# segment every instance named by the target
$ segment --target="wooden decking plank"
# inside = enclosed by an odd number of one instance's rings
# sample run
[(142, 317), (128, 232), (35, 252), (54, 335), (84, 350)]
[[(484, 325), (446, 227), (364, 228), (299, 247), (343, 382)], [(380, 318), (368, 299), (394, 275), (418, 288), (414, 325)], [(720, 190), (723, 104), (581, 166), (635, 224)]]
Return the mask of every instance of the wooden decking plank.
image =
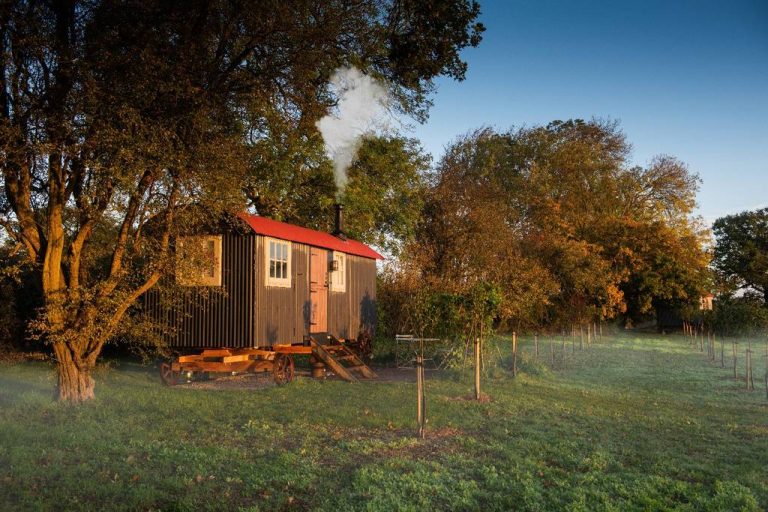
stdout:
[(349, 368), (359, 372), (365, 377), (369, 379), (375, 379), (378, 377), (376, 373), (371, 370), (352, 350), (346, 347), (345, 348), (348, 355), (344, 357), (347, 358), (353, 362), (353, 365), (349, 367)]
[(196, 354), (192, 355), (178, 356), (178, 362), (181, 363), (190, 363), (194, 362), (203, 361), (204, 360), (204, 356), (200, 354)]
[(239, 354), (235, 355), (223, 357), (221, 362), (225, 363), (229, 363), (249, 361), (252, 355), (249, 354)]
[(271, 371), (273, 363), (271, 361), (259, 360), (257, 361), (250, 361), (227, 363), (221, 362), (203, 361), (187, 363), (180, 363), (180, 371), (223, 372), (221, 373), (254, 371)]
[(205, 349), (200, 355), (203, 357), (222, 357), (229, 356), (233, 354), (232, 350), (228, 349)]
[(274, 352), (284, 354), (289, 354), (310, 355), (312, 352), (312, 347), (310, 346), (279, 345), (277, 345), (272, 348), (274, 348)]

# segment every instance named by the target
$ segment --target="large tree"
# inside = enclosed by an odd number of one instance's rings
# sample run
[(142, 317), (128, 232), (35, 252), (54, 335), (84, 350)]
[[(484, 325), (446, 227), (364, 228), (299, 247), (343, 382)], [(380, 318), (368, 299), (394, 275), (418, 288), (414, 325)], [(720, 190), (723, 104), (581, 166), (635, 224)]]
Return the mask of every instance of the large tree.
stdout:
[(713, 264), (716, 270), (731, 289), (751, 289), (759, 293), (763, 296), (765, 304), (768, 305), (768, 208), (751, 211), (747, 211), (717, 219), (712, 227), (716, 241)]
[(319, 136), (308, 138), (298, 137), (294, 135), (280, 143), (271, 140), (262, 142), (253, 152), (259, 155), (252, 163), (247, 179), (246, 193), (251, 204), (260, 215), (325, 231), (332, 229), (333, 217), (329, 213), (334, 202), (341, 200), (345, 208), (345, 232), (352, 237), (396, 254), (400, 249), (402, 242), (412, 236), (422, 208), (426, 184), (424, 179), (429, 169), (430, 160), (416, 140), (393, 135), (367, 136), (362, 139), (355, 158), (348, 171), (349, 180), (342, 194), (338, 196), (331, 163), (327, 158)]
[(495, 283), (504, 294), (500, 313), (518, 325), (563, 325), (571, 322), (625, 314), (633, 318), (649, 316), (662, 304), (693, 303), (706, 283), (707, 257), (697, 225), (690, 218), (698, 180), (681, 162), (669, 157), (657, 157), (645, 169), (626, 165), (630, 147), (615, 122), (571, 120), (498, 133), (486, 128), (467, 135), (450, 146), (434, 172), (423, 221), (414, 252), (427, 279), (440, 280), (446, 288), (467, 286), (478, 280)]
[[(309, 127), (334, 103), (327, 79), (338, 65), (354, 65), (387, 81), (400, 109), (418, 118), (424, 115), (434, 78), (445, 75), (461, 80), (467, 67), (458, 54), (463, 47), (478, 44), (482, 27), (475, 22), (480, 9), (475, 2), (455, 0), (434, 5), (413, 0), (266, 1), (258, 3), (219, 1), (168, 2), (157, 0), (89, 1), (67, 0), (13, 0), (0, 3), (0, 222), (10, 236), (26, 250), (42, 289), (41, 315), (35, 327), (41, 337), (51, 343), (58, 367), (58, 398), (76, 403), (94, 397), (92, 370), (105, 342), (122, 329), (127, 310), (170, 268), (173, 236), (188, 223), (182, 216), (201, 211), (213, 212), (242, 205), (241, 193), (255, 143), (290, 131), (290, 126)], [(208, 205), (206, 209), (183, 207), (192, 203)]]

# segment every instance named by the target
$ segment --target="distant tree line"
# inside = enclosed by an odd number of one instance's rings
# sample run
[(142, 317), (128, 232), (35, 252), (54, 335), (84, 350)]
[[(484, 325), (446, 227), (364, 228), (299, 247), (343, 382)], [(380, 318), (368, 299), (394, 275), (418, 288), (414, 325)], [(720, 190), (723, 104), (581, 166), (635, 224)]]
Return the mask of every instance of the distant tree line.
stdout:
[(727, 335), (751, 335), (768, 332), (768, 208), (747, 211), (717, 219), (712, 227), (715, 241), (713, 256), (713, 267), (716, 284), (716, 305), (710, 320), (718, 332)]

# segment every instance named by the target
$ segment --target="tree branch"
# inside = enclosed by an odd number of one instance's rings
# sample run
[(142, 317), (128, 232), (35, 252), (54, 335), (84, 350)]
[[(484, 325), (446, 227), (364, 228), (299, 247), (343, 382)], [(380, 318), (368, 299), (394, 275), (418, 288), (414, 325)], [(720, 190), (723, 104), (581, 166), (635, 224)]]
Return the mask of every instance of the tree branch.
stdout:
[[(152, 172), (148, 170), (143, 175), (138, 184), (136, 189), (130, 197), (128, 206), (120, 228), (115, 248), (113, 252), (109, 275), (100, 293), (100, 297), (106, 297), (114, 291), (119, 281), (119, 275), (122, 269), (122, 263), (126, 250), (131, 226), (133, 225), (142, 198), (147, 189), (154, 182), (154, 176)], [(169, 199), (169, 209), (171, 204)]]

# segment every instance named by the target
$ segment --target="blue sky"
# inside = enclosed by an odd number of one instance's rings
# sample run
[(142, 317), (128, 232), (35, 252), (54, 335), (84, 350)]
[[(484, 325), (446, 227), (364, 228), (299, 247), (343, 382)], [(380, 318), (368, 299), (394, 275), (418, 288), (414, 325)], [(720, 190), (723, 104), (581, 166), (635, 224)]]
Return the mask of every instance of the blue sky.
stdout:
[(657, 153), (677, 156), (702, 178), (698, 213), (710, 222), (721, 215), (768, 206), (768, 0), (735, 0), (716, 2), (705, 0), (570, 1), (564, 0), (480, 0), (486, 32), (481, 46), (463, 53), (469, 67), (465, 82), (440, 80), (428, 123), (416, 126), (412, 135), (420, 139), (425, 149), (439, 159), (445, 145), (457, 136), (484, 125), (504, 130), (512, 126), (543, 124), (555, 119), (600, 117), (619, 120), (633, 148), (632, 162), (643, 166)]

